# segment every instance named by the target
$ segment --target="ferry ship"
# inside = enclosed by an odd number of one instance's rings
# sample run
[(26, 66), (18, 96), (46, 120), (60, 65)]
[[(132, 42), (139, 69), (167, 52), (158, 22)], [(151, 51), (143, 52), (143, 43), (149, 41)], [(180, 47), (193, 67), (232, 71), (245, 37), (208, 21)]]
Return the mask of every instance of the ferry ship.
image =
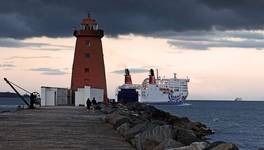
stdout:
[(125, 69), (125, 83), (117, 88), (117, 100), (120, 102), (132, 102), (136, 101), (144, 103), (160, 103), (179, 104), (183, 104), (186, 99), (188, 95), (188, 82), (191, 80), (187, 77), (186, 79), (180, 79), (176, 77), (176, 74), (174, 74), (174, 77), (169, 79), (163, 78), (161, 79), (158, 75), (158, 70), (157, 73), (157, 78), (155, 78), (154, 71), (153, 69), (150, 69), (150, 72), (149, 77), (143, 80), (142, 84), (132, 84), (132, 80), (128, 69)]

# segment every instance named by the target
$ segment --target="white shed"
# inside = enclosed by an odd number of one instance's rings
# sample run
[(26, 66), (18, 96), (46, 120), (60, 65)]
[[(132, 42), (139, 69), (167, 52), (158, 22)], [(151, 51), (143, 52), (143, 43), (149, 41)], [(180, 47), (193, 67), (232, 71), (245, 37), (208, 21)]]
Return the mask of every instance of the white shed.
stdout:
[(44, 106), (54, 106), (65, 105), (69, 105), (68, 93), (68, 89), (66, 88), (51, 87), (47, 87), (43, 86), (41, 88), (41, 105)]
[(89, 98), (91, 101), (94, 97), (97, 102), (103, 102), (104, 96), (104, 91), (103, 89), (91, 88), (90, 86), (86, 86), (83, 88), (78, 88), (78, 89), (75, 93), (75, 106), (86, 106), (86, 102), (88, 98)]

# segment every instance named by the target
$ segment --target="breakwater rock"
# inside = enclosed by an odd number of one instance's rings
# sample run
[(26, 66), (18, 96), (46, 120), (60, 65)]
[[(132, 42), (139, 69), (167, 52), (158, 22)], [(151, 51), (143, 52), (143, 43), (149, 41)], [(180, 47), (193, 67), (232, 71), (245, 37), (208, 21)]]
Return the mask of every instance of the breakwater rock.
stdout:
[(116, 130), (132, 145), (139, 150), (162, 150), (166, 149), (171, 150), (238, 150), (237, 146), (231, 143), (219, 142), (209, 143), (211, 142), (206, 141), (206, 136), (213, 134), (214, 132), (209, 128), (205, 125), (199, 122), (194, 122), (185, 117), (180, 117), (174, 116), (167, 112), (158, 109), (153, 106), (145, 104), (139, 103), (134, 103), (122, 104), (118, 103), (117, 105), (106, 107), (102, 107), (102, 112), (106, 113), (104, 121), (111, 124), (115, 130)]

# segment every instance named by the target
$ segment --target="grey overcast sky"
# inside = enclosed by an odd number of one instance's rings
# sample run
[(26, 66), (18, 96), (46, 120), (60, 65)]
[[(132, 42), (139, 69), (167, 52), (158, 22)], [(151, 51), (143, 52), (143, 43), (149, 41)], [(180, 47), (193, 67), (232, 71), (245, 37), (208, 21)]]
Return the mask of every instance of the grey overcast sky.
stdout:
[(121, 34), (127, 34), (131, 33), (143, 35), (150, 35), (154, 36), (159, 35), (166, 36), (168, 35), (159, 33), (165, 33), (187, 31), (209, 31), (213, 29), (224, 30), (239, 30), (243, 29), (250, 30), (263, 29), (264, 23), (264, 0), (165, 0), (78, 0), (2, 0), (0, 3), (0, 36), (4, 37), (23, 38), (40, 36), (57, 37), (63, 37), (72, 36), (70, 31), (75, 25), (77, 26), (81, 18), (85, 17), (89, 10), (93, 17), (97, 19), (101, 26), (106, 32), (109, 35), (115, 36)]

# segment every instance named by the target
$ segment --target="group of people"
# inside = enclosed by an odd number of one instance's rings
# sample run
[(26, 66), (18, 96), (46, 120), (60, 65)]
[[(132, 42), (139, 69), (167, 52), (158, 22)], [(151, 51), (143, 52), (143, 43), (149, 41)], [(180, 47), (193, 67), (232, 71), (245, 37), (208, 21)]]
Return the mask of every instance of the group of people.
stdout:
[(87, 110), (92, 110), (90, 109), (95, 110), (97, 106), (97, 103), (94, 97), (93, 97), (92, 101), (88, 98), (86, 102)]

